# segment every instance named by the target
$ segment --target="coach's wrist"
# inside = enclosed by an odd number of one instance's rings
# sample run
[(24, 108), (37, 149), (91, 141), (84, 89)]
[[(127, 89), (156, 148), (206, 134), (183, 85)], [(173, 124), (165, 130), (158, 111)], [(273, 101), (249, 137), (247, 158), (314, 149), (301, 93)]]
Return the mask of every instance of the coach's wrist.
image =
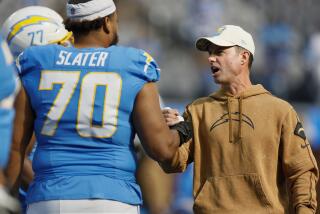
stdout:
[(192, 123), (187, 121), (182, 121), (172, 126), (170, 126), (170, 129), (176, 129), (179, 135), (180, 141), (179, 147), (180, 146), (185, 143), (189, 141), (193, 136), (193, 132)]
[(310, 208), (303, 206), (299, 206), (301, 207), (296, 208), (296, 214), (315, 214), (315, 211), (314, 211)]

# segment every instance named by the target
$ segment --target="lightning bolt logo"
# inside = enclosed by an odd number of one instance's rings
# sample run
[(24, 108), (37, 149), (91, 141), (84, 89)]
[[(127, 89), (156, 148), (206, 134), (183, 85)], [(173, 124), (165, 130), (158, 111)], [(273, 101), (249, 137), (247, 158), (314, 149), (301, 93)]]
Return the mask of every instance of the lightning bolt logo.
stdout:
[[(228, 113), (224, 114), (218, 119), (218, 120), (214, 122), (210, 128), (210, 132), (211, 131), (218, 126), (219, 126), (225, 123), (229, 122)], [(247, 115), (243, 114), (242, 113), (243, 119), (242, 117), (242, 121), (248, 125), (253, 129), (255, 129), (255, 127), (253, 121)], [(230, 120), (239, 122), (238, 115), (241, 113), (237, 112), (233, 112), (235, 113), (232, 113), (232, 118)]]
[(146, 52), (145, 51), (143, 55), (146, 57), (145, 64), (146, 62), (144, 69), (144, 71), (146, 74), (148, 67), (153, 60), (152, 56)]
[(305, 136), (304, 128), (302, 126), (301, 122), (298, 121), (295, 128), (294, 133), (296, 135), (300, 137), (304, 140), (306, 140), (306, 134)]
[(227, 27), (223, 26), (219, 28), (218, 28), (217, 32), (219, 33), (217, 34), (221, 34), (226, 28)]
[(16, 35), (24, 29), (24, 27), (26, 27), (32, 25), (40, 24), (44, 22), (51, 22), (49, 18), (41, 16), (28, 16), (27, 18), (20, 21), (15, 24), (11, 27), (11, 30), (9, 34), (8, 35), (7, 40), (9, 44), (14, 37)]

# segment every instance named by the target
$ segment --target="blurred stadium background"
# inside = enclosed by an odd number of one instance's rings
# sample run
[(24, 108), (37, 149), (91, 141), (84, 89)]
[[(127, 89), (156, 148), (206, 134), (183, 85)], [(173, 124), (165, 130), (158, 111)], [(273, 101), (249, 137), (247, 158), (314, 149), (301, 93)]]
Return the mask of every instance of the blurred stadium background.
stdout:
[[(214, 33), (219, 26), (226, 24), (233, 24), (241, 26), (253, 34), (256, 46), (256, 55), (252, 72), (253, 83), (261, 83), (276, 95), (287, 100), (295, 106), (304, 124), (306, 132), (318, 159), (320, 159), (320, 15), (320, 0), (176, 0), (118, 0), (118, 10), (120, 25), (120, 44), (133, 46), (144, 49), (154, 57), (162, 69), (162, 76), (159, 85), (160, 91), (164, 101), (167, 106), (175, 107), (183, 111), (185, 105), (197, 97), (207, 95), (218, 87), (212, 80), (207, 61), (207, 55), (196, 51), (194, 45), (197, 37)], [(41, 5), (50, 7), (65, 17), (65, 0), (1, 0), (0, 5), (0, 23), (2, 24), (11, 13), (22, 7), (32, 5)]]

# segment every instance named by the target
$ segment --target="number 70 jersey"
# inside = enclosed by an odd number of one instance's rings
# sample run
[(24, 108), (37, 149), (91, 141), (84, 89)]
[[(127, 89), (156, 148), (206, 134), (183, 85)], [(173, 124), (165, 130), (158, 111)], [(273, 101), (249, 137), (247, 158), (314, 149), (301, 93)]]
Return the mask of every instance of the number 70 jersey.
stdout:
[[(157, 65), (151, 56), (142, 50), (117, 46), (112, 46), (108, 48), (87, 48), (83, 49), (67, 48), (57, 45), (31, 47), (18, 57), (17, 65), (22, 84), (27, 93), (36, 116), (35, 121), (35, 132), (38, 143), (38, 147), (35, 153), (33, 165), (35, 171), (36, 179), (30, 191), (35, 191), (36, 197), (30, 196), (29, 203), (44, 199), (61, 199), (61, 195), (71, 191), (66, 186), (66, 192), (59, 190), (59, 193), (42, 189), (43, 183), (47, 184), (60, 176), (65, 177), (74, 176), (74, 178), (85, 176), (103, 175), (111, 181), (105, 181), (105, 185), (121, 188), (114, 183), (123, 181), (128, 182), (136, 189), (129, 192), (138, 192), (137, 196), (121, 200), (126, 203), (137, 204), (141, 203), (141, 193), (135, 182), (136, 160), (133, 147), (134, 129), (131, 119), (135, 98), (145, 83), (158, 81), (160, 73)], [(86, 198), (101, 196), (101, 189), (95, 187), (94, 180), (92, 184), (88, 184)], [(117, 200), (114, 193), (101, 198)], [(78, 199), (76, 195), (78, 191), (66, 199)], [(122, 190), (115, 194), (121, 195)], [(85, 192), (82, 187), (81, 195)], [(41, 199), (41, 193), (45, 195)]]

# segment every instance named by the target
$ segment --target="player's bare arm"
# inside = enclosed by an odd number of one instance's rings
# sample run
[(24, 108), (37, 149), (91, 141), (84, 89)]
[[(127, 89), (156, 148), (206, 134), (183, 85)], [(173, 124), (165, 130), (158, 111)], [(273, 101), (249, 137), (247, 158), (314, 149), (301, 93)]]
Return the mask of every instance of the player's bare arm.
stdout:
[(154, 159), (161, 162), (166, 161), (172, 159), (180, 143), (180, 139), (177, 130), (170, 130), (166, 123), (161, 111), (158, 97), (159, 97), (158, 91), (155, 83), (146, 83), (137, 96), (135, 102), (135, 106), (133, 114), (133, 120), (136, 130), (144, 148), (148, 154), (150, 156)]
[(34, 114), (32, 110), (29, 102), (27, 98), (27, 95), (23, 87), (22, 87), (17, 97), (14, 105), (15, 105), (16, 114), (14, 122), (13, 138), (12, 147), (10, 152), (10, 156), (8, 164), (5, 172), (11, 189), (13, 193), (17, 193), (18, 188), (19, 186), (22, 167), (24, 163), (25, 152), (29, 142), (32, 136), (33, 130)]
[(29, 185), (32, 181), (34, 177), (34, 172), (32, 168), (32, 162), (28, 157), (32, 151), (36, 141), (35, 134), (33, 134), (31, 140), (28, 145), (26, 149), (24, 161), (21, 178), (21, 186), (23, 190), (27, 190)]

